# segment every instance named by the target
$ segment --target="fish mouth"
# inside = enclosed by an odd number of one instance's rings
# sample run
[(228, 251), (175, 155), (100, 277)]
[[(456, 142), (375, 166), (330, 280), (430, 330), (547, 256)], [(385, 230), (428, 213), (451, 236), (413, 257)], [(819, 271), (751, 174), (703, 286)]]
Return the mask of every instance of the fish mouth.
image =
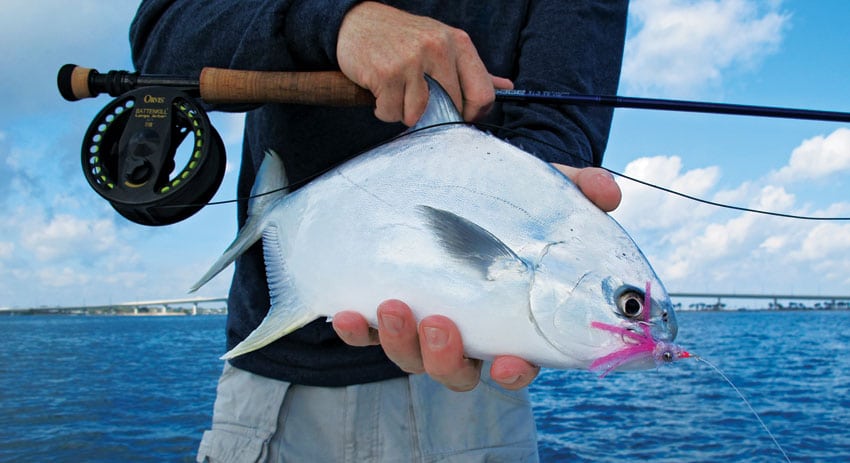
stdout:
[[(645, 323), (644, 321), (622, 328), (632, 334), (628, 335), (621, 333), (620, 338), (625, 345), (633, 345), (639, 343), (636, 339), (647, 340), (656, 343), (660, 343), (665, 342), (669, 343), (673, 341), (676, 335), (675, 331), (671, 331), (671, 329), (663, 323), (661, 324), (653, 322)], [(647, 331), (649, 334), (647, 337)]]
[[(639, 324), (637, 325), (633, 325), (623, 328), (627, 331), (632, 334), (621, 333), (619, 337), (622, 342), (627, 345), (632, 344), (637, 344), (640, 342), (636, 340), (645, 338), (645, 330), (642, 326), (648, 326), (651, 334), (654, 324)], [(655, 335), (651, 335), (651, 340), (656, 341)]]
[(687, 352), (676, 345), (669, 342), (657, 339), (651, 335), (651, 323), (642, 323), (637, 326), (621, 327), (599, 322), (592, 322), (591, 327), (618, 335), (626, 347), (596, 359), (588, 368), (592, 371), (602, 371), (601, 378), (613, 371), (621, 369), (644, 369), (664, 363), (668, 363), (688, 356)]

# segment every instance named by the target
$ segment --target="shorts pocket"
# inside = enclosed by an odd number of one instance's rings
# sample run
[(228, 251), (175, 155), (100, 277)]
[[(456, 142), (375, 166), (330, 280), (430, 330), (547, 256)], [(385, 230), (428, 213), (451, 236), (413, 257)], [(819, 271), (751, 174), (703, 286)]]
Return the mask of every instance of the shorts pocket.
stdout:
[(257, 436), (241, 433), (237, 430), (221, 429), (212, 429), (204, 432), (198, 451), (197, 462), (208, 463), (251, 463), (264, 461), (267, 455), (268, 441)]
[(525, 390), (508, 391), (491, 382), (483, 374), (481, 383), (473, 390), (466, 392), (455, 392), (423, 375), (410, 376), (412, 412), (415, 422), (416, 438), (424, 461), (471, 462), (537, 461), (536, 431), (532, 409)]

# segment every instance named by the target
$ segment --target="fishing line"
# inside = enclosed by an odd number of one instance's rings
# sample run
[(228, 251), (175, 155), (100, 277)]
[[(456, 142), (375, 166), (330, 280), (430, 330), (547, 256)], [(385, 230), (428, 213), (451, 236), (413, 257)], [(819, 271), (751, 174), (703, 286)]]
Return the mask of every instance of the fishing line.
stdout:
[[(603, 166), (599, 167), (612, 174), (639, 184), (693, 201), (716, 207), (770, 216), (800, 220), (817, 221), (850, 221), (850, 217), (835, 216), (827, 217), (800, 215), (783, 213), (721, 203), (691, 195), (627, 175)], [(488, 123), (459, 121), (443, 122), (405, 131), (387, 140), (376, 144), (364, 150), (340, 160), (340, 164), (356, 157), (377, 147), (422, 131), (444, 126), (457, 125), (472, 126), (489, 131), (498, 131), (528, 138), (536, 142), (547, 146), (569, 156), (574, 155), (565, 149), (548, 141), (530, 134), (525, 133), (519, 130)], [(248, 200), (292, 188), (297, 188), (333, 169), (337, 166), (332, 166), (299, 180), (285, 187), (260, 194), (227, 200), (190, 204), (176, 204), (156, 206), (160, 208), (174, 208), (224, 205)]]
[(683, 198), (709, 205), (724, 208), (746, 212), (793, 219), (816, 221), (850, 221), (850, 217), (826, 217), (798, 215), (768, 211), (721, 203), (716, 202), (690, 195), (642, 180), (624, 174), (602, 166), (601, 168), (613, 174), (634, 182), (671, 194), (679, 196)]
[(721, 369), (704, 358), (700, 356), (690, 356), (704, 363), (716, 371), (733, 389), (749, 409), (773, 442), (776, 447), (782, 454), (786, 462), (791, 463), (789, 456), (754, 408), (737, 386), (732, 382), (728, 376), (724, 374)]
[(201, 204), (173, 204), (156, 206), (159, 208), (175, 208), (224, 205), (246, 201), (256, 198), (291, 189), (297, 189), (315, 179), (336, 168), (340, 165), (363, 154), (376, 148), (419, 132), (444, 126), (455, 125), (475, 125), (475, 124), (462, 121), (450, 121), (437, 123), (414, 129), (409, 129), (398, 134), (386, 140), (378, 142), (356, 153), (342, 158), (336, 164), (316, 172), (294, 182), (289, 183), (285, 186), (265, 192), (244, 197), (238, 197), (234, 199), (217, 201), (212, 201)]
[[(635, 178), (603, 166), (599, 167), (612, 174), (631, 181), (671, 194), (679, 196), (683, 198), (713, 206), (746, 212), (759, 214), (793, 219), (817, 221), (850, 221), (850, 217), (822, 217), (790, 214), (744, 207), (712, 201), (694, 196), (665, 187), (646, 181)], [(574, 155), (561, 147), (547, 141), (522, 132), (519, 130), (490, 124), (476, 123), (469, 124), (474, 125), (480, 128), (484, 128), (506, 132), (525, 137), (554, 149), (569, 156)]]

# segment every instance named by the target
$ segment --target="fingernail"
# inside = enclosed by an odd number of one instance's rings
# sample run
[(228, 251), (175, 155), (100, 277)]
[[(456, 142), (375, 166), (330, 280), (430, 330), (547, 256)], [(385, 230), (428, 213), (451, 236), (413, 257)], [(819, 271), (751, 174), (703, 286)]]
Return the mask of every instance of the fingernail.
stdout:
[(424, 327), (423, 332), (428, 349), (435, 350), (441, 350), (447, 345), (448, 339), (448, 335), (444, 330), (434, 327)]
[(606, 184), (611, 182), (615, 180), (614, 176), (609, 171), (605, 170), (601, 170), (596, 176), (596, 184)]
[(499, 380), (500, 383), (507, 385), (511, 385), (517, 383), (521, 377), (523, 375), (517, 375), (509, 377)]
[(403, 320), (399, 317), (391, 314), (382, 314), (380, 318), (381, 318), (381, 328), (388, 334), (392, 335), (396, 335), (400, 334), (404, 324)]

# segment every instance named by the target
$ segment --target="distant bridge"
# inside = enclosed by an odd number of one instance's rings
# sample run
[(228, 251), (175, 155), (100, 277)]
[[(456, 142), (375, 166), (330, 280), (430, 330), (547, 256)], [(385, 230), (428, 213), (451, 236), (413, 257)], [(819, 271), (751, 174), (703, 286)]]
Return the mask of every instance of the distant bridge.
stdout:
[[(168, 299), (129, 302), (101, 305), (71, 306), (43, 306), (31, 308), (20, 308), (0, 307), (0, 315), (47, 314), (70, 314), (89, 315), (96, 314), (119, 315), (192, 315), (218, 313), (226, 313), (226, 304), (227, 298), (213, 298), (195, 297), (194, 298)], [(209, 307), (213, 303), (221, 303), (217, 306)]]
[[(726, 293), (674, 292), (668, 294), (672, 299), (686, 299), (709, 300), (714, 302), (709, 304), (703, 303), (690, 304), (694, 307), (682, 307), (682, 310), (692, 309), (697, 310), (722, 310), (727, 309), (722, 300), (758, 300), (767, 301), (767, 307), (760, 307), (765, 309), (788, 310), (843, 310), (850, 309), (850, 295), (805, 295), (781, 294)], [(817, 301), (814, 305), (810, 306), (806, 303), (800, 301)], [(759, 309), (759, 307), (746, 307), (750, 309)]]

